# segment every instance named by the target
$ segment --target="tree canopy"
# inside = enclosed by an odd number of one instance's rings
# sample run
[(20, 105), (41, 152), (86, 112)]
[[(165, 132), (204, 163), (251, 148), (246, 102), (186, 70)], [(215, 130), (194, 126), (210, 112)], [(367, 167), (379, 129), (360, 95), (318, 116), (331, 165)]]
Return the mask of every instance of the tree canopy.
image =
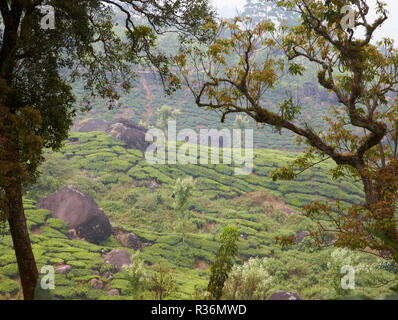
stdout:
[[(38, 273), (31, 250), (22, 205), (23, 186), (33, 181), (37, 175), (37, 167), (42, 161), (42, 151), (44, 147), (58, 150), (67, 136), (73, 117), (79, 109), (90, 109), (94, 96), (107, 99), (110, 108), (116, 106), (120, 92), (129, 89), (134, 78), (137, 65), (149, 66), (157, 71), (163, 80), (170, 78), (169, 58), (156, 47), (156, 36), (172, 27), (182, 38), (192, 36), (202, 40), (207, 35), (198, 28), (214, 13), (206, 0), (167, 0), (163, 1), (147, 0), (47, 0), (0, 0), (1, 21), (0, 36), (2, 41), (0, 51), (0, 210), (2, 219), (8, 219), (14, 243), (25, 299), (32, 299)], [(42, 5), (51, 6), (55, 12), (54, 29), (42, 28), (43, 13), (40, 9)], [(71, 85), (78, 81), (82, 84), (86, 95), (81, 105), (77, 106)], [(115, 12), (123, 23), (122, 34), (118, 33), (114, 25)], [(167, 92), (173, 92), (176, 84), (168, 81)]]
[[(331, 171), (331, 176), (358, 179), (362, 181), (366, 198), (364, 205), (347, 209), (338, 205), (314, 203), (307, 207), (307, 213), (319, 222), (318, 240), (325, 245), (330, 245), (326, 235), (335, 234), (334, 245), (375, 252), (387, 250), (390, 258), (398, 259), (397, 248), (389, 243), (398, 243), (397, 222), (395, 215), (397, 154), (397, 126), (398, 114), (396, 94), (398, 90), (398, 53), (393, 40), (386, 38), (376, 43), (371, 41), (375, 32), (389, 18), (385, 3), (377, 1), (375, 9), (378, 16), (373, 22), (368, 19), (369, 7), (366, 1), (350, 1), (355, 14), (354, 29), (346, 28), (342, 22), (347, 14), (342, 10), (347, 1), (285, 0), (276, 1), (277, 5), (300, 15), (299, 25), (291, 26), (284, 25), (276, 26), (271, 20), (264, 20), (253, 26), (251, 17), (208, 23), (205, 28), (213, 29), (215, 34), (206, 47), (191, 42), (181, 48), (181, 54), (175, 57), (175, 62), (179, 69), (181, 81), (190, 88), (198, 106), (222, 112), (222, 122), (229, 114), (244, 113), (259, 123), (271, 126), (283, 134), (283, 129), (297, 134), (298, 142), (308, 145), (306, 152), (286, 167), (276, 170), (271, 174), (274, 179), (293, 179), (301, 172), (331, 158), (337, 165)], [(280, 103), (276, 112), (263, 102), (267, 93), (278, 85), (281, 78), (287, 74), (300, 77), (308, 64), (314, 64), (318, 70), (317, 80), (320, 86), (336, 95), (339, 103), (331, 107), (318, 128), (301, 116), (302, 106), (290, 96)], [(231, 63), (230, 57), (235, 57), (238, 62)], [(380, 234), (384, 235), (386, 241), (381, 239)], [(275, 54), (282, 51), (283, 55)]]

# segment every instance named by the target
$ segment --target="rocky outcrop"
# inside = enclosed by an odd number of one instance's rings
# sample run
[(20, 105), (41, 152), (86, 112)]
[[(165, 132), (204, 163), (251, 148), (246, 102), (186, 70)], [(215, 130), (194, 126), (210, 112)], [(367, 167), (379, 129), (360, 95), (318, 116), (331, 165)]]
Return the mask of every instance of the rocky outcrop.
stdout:
[(69, 223), (70, 228), (74, 229), (78, 237), (86, 240), (95, 243), (105, 240), (111, 235), (111, 226), (108, 218), (104, 212), (100, 209), (91, 197), (72, 186), (68, 186), (58, 191), (39, 201), (36, 208), (43, 209), (47, 209), (51, 212), (51, 216), (62, 220)]
[(90, 283), (93, 289), (102, 290), (103, 288), (103, 282), (101, 280), (94, 278), (92, 279), (91, 279)]
[(115, 249), (106, 254), (103, 255), (104, 263), (107, 264), (113, 264), (115, 268), (118, 272), (122, 272), (122, 266), (125, 265), (129, 265), (132, 263), (131, 259), (131, 255), (128, 251), (121, 249)]
[(141, 241), (138, 236), (133, 233), (128, 233), (130, 234), (122, 234), (117, 236), (117, 238), (121, 244), (125, 247), (130, 248), (137, 251), (142, 249), (142, 245)]
[(301, 298), (297, 293), (280, 290), (271, 295), (272, 296), (268, 299), (271, 300), (301, 300)]
[(55, 267), (56, 271), (61, 274), (67, 274), (71, 272), (72, 271), (72, 267), (69, 265), (58, 265), (56, 266)]
[[(130, 120), (119, 118), (109, 123), (107, 121), (98, 119), (91, 118), (82, 121), (79, 123), (74, 125), (73, 131), (84, 132), (100, 131), (105, 132), (111, 135), (118, 141), (124, 141), (127, 148), (138, 149), (144, 153), (150, 144), (150, 143), (145, 141), (145, 136), (148, 130), (144, 127)], [(69, 140), (72, 142), (70, 143), (75, 143), (76, 141)]]
[(302, 232), (298, 232), (296, 233), (296, 237), (294, 243), (294, 244), (298, 244), (302, 241), (303, 241), (304, 238), (310, 235), (310, 232), (308, 231), (300, 231)]
[(149, 181), (145, 183), (145, 187), (149, 188), (152, 192), (156, 191), (154, 190), (161, 187), (156, 181), (152, 180), (153, 181)]
[(79, 238), (75, 229), (70, 229), (69, 228), (68, 233), (67, 235), (69, 240), (74, 240)]
[(140, 150), (144, 153), (150, 144), (145, 141), (145, 136), (147, 132), (147, 129), (137, 124), (132, 121), (120, 118), (113, 121), (109, 126), (106, 131), (107, 133), (112, 135), (116, 140), (125, 142), (127, 148), (131, 148)]
[(76, 130), (79, 132), (88, 133), (86, 132), (100, 131), (105, 132), (109, 126), (108, 122), (104, 120), (90, 118), (82, 121), (76, 126)]
[(106, 293), (110, 296), (120, 296), (120, 293), (118, 289), (112, 289), (110, 290)]

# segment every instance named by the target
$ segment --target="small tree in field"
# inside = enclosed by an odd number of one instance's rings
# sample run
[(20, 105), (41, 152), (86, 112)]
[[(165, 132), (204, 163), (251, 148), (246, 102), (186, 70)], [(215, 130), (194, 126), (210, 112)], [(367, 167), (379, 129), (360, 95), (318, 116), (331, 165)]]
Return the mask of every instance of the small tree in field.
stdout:
[(237, 244), (240, 238), (239, 230), (231, 226), (227, 226), (223, 231), (220, 237), (220, 246), (217, 253), (214, 263), (210, 266), (210, 280), (208, 286), (208, 291), (210, 294), (212, 299), (219, 300), (221, 299), (225, 281), (228, 279), (228, 274), (232, 269), (233, 265), (233, 261), (236, 256), (238, 252)]
[(234, 126), (239, 129), (241, 130), (241, 137), (242, 141), (245, 141), (245, 129), (249, 128), (250, 124), (249, 120), (246, 116), (238, 115), (237, 115), (234, 121)]
[(180, 113), (181, 112), (177, 109), (173, 110), (170, 106), (166, 105), (164, 105), (157, 111), (159, 118), (157, 123), (157, 127), (162, 130), (166, 133), (168, 128), (168, 121), (176, 119)]
[(187, 208), (188, 200), (191, 196), (194, 188), (195, 182), (192, 176), (184, 179), (177, 179), (174, 189), (175, 204), (176, 210), (181, 217), (182, 229), (182, 238), (183, 244), (185, 241), (185, 232), (184, 228), (185, 224), (185, 211)]
[[(314, 202), (306, 207), (307, 214), (318, 222), (319, 230), (314, 234), (319, 244), (330, 245), (328, 238), (333, 233), (335, 238), (334, 245), (378, 254), (384, 252), (383, 256), (398, 261), (398, 241), (397, 220), (395, 214), (398, 197), (398, 112), (398, 52), (392, 39), (386, 38), (376, 43), (371, 42), (373, 35), (388, 18), (385, 3), (376, 0), (375, 12), (379, 15), (373, 22), (368, 19), (369, 7), (366, 0), (350, 0), (354, 12), (351, 29), (347, 27), (347, 13), (343, 8), (348, 4), (346, 0), (323, 1), (319, 0), (279, 0), (277, 4), (300, 15), (299, 25), (291, 27), (283, 25), (277, 28), (271, 21), (264, 20), (253, 27), (250, 18), (208, 23), (204, 28), (213, 30), (215, 35), (206, 47), (189, 43), (181, 49), (181, 54), (175, 57), (181, 80), (191, 91), (198, 106), (222, 112), (222, 122), (229, 114), (244, 113), (259, 123), (271, 126), (282, 134), (284, 129), (297, 134), (298, 142), (307, 144), (306, 152), (288, 165), (272, 173), (273, 179), (292, 179), (305, 170), (330, 159), (337, 165), (330, 172), (334, 178), (356, 179), (362, 182), (365, 198), (364, 204), (347, 208), (339, 204)], [(321, 123), (316, 123), (301, 116), (304, 109), (288, 96), (274, 110), (262, 102), (266, 92), (278, 85), (280, 77), (287, 73), (292, 76), (302, 76), (307, 65), (314, 65), (318, 71), (317, 80), (322, 87), (336, 96), (340, 104), (332, 106)]]
[(149, 287), (150, 283), (150, 279), (148, 277), (145, 272), (144, 265), (143, 261), (139, 257), (139, 252), (136, 252), (132, 257), (132, 264), (128, 265), (123, 265), (123, 272), (125, 272), (130, 285), (128, 289), (131, 295), (136, 299), (143, 298), (145, 292)]
[(175, 292), (176, 286), (176, 282), (174, 277), (173, 270), (170, 269), (163, 265), (157, 265), (153, 266), (155, 273), (152, 279), (152, 283), (151, 290), (154, 294), (155, 300), (163, 300), (168, 297)]

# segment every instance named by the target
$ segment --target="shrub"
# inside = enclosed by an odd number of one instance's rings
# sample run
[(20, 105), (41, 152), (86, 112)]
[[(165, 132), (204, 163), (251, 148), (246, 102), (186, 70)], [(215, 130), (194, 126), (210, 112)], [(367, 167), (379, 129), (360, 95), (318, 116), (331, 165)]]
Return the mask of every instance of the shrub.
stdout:
[(72, 286), (55, 286), (55, 288), (52, 293), (53, 293), (53, 295), (63, 299), (72, 300), (70, 299), (76, 298), (77, 295), (76, 288)]
[(15, 263), (16, 259), (15, 254), (5, 254), (0, 256), (0, 267), (2, 267), (12, 263)]
[(154, 274), (152, 278), (152, 283), (150, 289), (152, 291), (155, 300), (163, 300), (171, 295), (175, 293), (176, 287), (176, 282), (173, 271), (165, 266), (160, 264), (153, 265)]
[(18, 275), (19, 274), (18, 267), (16, 263), (12, 263), (2, 267), (0, 267), (0, 275), (4, 275), (10, 277), (14, 277)]
[(67, 264), (72, 266), (74, 268), (86, 268), (87, 266), (87, 262), (83, 261), (67, 261)]
[(114, 279), (110, 287), (112, 289), (119, 289), (123, 295), (126, 293), (128, 293), (130, 289), (130, 281), (121, 279)]
[(265, 260), (259, 259), (249, 259), (249, 261), (240, 266), (234, 266), (227, 279), (224, 285), (223, 294), (223, 298), (230, 300), (264, 300), (266, 296), (266, 293), (270, 286), (272, 279), (266, 268)]
[(125, 172), (132, 166), (128, 161), (124, 160), (113, 160), (114, 161), (110, 161), (108, 164), (112, 170), (121, 172)]
[(44, 224), (45, 221), (50, 215), (51, 214), (49, 210), (44, 209), (41, 209), (37, 210), (25, 210), (25, 214), (28, 221), (32, 221), (33, 222), (37, 225), (41, 225)]
[(101, 176), (101, 182), (106, 185), (109, 184), (117, 183), (118, 179), (118, 176), (114, 174), (110, 173), (108, 173)]
[(50, 227), (46, 226), (42, 227), (41, 228), (41, 235), (45, 237), (52, 238), (56, 238), (67, 239), (67, 236), (59, 231)]
[(149, 286), (149, 279), (146, 275), (144, 268), (144, 265), (141, 259), (139, 259), (139, 252), (138, 252), (131, 257), (133, 262), (130, 266), (123, 265), (123, 271), (126, 275), (126, 278), (129, 282), (129, 287), (125, 289), (129, 295), (131, 295), (137, 299), (141, 297), (144, 292)]
[(0, 280), (0, 293), (3, 294), (14, 294), (18, 292), (20, 287), (18, 283), (15, 281), (7, 278), (1, 277)]
[(66, 232), (68, 228), (68, 223), (62, 220), (53, 218), (49, 218), (47, 221), (48, 226), (50, 226), (50, 227), (58, 230), (62, 232)]

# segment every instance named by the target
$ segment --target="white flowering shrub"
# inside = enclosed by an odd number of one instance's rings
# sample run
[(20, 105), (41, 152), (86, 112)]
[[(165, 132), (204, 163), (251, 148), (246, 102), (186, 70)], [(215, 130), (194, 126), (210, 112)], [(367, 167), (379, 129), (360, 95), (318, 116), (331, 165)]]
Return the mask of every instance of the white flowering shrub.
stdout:
[(272, 278), (267, 270), (266, 263), (266, 259), (251, 258), (250, 260), (242, 265), (234, 266), (227, 279), (224, 285), (223, 292), (223, 298), (230, 300), (262, 300), (266, 298), (266, 291), (269, 289)]
[[(343, 296), (351, 293), (350, 289), (355, 289), (355, 286), (356, 283), (361, 273), (367, 273), (371, 272), (372, 268), (371, 266), (361, 262), (361, 257), (359, 254), (355, 253), (348, 249), (344, 248), (338, 248), (331, 252), (331, 259), (327, 264), (330, 276), (330, 282), (332, 286), (335, 290), (338, 296)], [(352, 280), (354, 287), (349, 289), (343, 287), (342, 282), (344, 276), (348, 277), (353, 276)], [(354, 272), (350, 275), (350, 268)]]
[(123, 264), (123, 270), (126, 274), (130, 285), (128, 289), (130, 295), (136, 298), (140, 298), (144, 293), (148, 287), (149, 283), (149, 280), (146, 274), (144, 269), (144, 265), (141, 259), (139, 259), (139, 252), (136, 252), (132, 257), (132, 263), (128, 266)]

